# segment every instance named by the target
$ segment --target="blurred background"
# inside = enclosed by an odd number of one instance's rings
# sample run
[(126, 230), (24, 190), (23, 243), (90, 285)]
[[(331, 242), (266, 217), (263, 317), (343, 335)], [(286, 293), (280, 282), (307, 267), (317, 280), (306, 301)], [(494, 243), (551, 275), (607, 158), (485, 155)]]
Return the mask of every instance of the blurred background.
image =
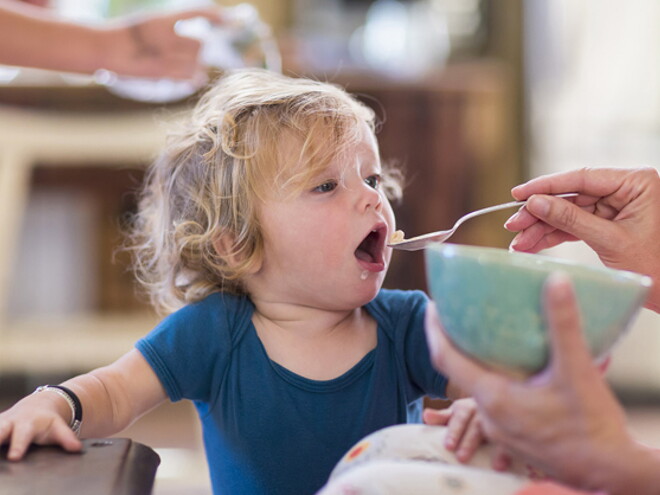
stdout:
[[(308, 76), (341, 84), (376, 110), (381, 122), (379, 137), (382, 158), (403, 165), (407, 178), (403, 202), (395, 206), (399, 227), (409, 236), (450, 227), (459, 216), (471, 210), (510, 200), (510, 187), (540, 174), (584, 166), (660, 166), (660, 62), (655, 49), (660, 43), (660, 3), (654, 0), (629, 0), (625, 9), (615, 0), (258, 0), (251, 3), (268, 29), (259, 40), (268, 65), (290, 75)], [(169, 98), (166, 83), (156, 99), (106, 78), (0, 66), (0, 182), (0, 261), (0, 406), (4, 408), (39, 384), (58, 381), (114, 360), (152, 327), (156, 318), (136, 292), (126, 257), (119, 253), (123, 221), (135, 208), (135, 191), (148, 164), (162, 143), (167, 123), (179, 118), (196, 100), (198, 93)], [(645, 309), (615, 354), (608, 377), (628, 409), (636, 435), (660, 446), (660, 317)], [(174, 404), (156, 410), (122, 434), (156, 448), (163, 460), (154, 493), (210, 493), (195, 413), (188, 404)], [(194, 2), (169, 0), (47, 0), (27, 2), (57, 11), (62, 16), (90, 23), (150, 9), (192, 7)], [(512, 236), (501, 227), (511, 211), (474, 219), (461, 227), (452, 242), (507, 248)], [(391, 288), (425, 288), (422, 254), (396, 252), (385, 285)], [(591, 263), (599, 263), (585, 247), (577, 243), (547, 253)], [(239, 2), (218, 0), (217, 5), (236, 6)]]

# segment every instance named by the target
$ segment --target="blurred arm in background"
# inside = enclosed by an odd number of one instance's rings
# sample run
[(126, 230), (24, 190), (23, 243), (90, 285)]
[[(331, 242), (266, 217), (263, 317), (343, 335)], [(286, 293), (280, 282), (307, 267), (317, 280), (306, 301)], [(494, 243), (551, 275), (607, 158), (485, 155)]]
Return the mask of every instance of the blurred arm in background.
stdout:
[(30, 67), (88, 74), (102, 68), (127, 76), (159, 78), (190, 79), (202, 76), (205, 72), (197, 57), (200, 47), (199, 41), (177, 35), (174, 30), (176, 21), (197, 17), (204, 17), (215, 23), (222, 23), (221, 8), (203, 8), (153, 13), (116, 19), (97, 26), (87, 25), (63, 19), (46, 9), (14, 1), (0, 0), (0, 64)]

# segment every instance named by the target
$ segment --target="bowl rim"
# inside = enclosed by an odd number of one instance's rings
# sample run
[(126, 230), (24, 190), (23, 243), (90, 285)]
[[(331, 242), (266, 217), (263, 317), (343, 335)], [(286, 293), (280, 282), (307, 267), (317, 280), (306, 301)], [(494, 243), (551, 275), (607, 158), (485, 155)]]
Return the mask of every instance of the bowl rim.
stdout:
[(573, 260), (542, 254), (528, 253), (512, 251), (502, 248), (451, 243), (430, 243), (424, 250), (434, 251), (444, 257), (459, 256), (470, 258), (493, 255), (508, 259), (531, 260), (551, 263), (553, 267), (542, 267), (538, 263), (528, 264), (526, 260), (523, 264), (513, 264), (519, 267), (545, 273), (560, 272), (562, 266), (576, 268), (590, 273), (610, 275), (628, 280), (649, 290), (654, 283), (651, 277), (636, 272), (608, 267), (603, 265), (591, 265)]

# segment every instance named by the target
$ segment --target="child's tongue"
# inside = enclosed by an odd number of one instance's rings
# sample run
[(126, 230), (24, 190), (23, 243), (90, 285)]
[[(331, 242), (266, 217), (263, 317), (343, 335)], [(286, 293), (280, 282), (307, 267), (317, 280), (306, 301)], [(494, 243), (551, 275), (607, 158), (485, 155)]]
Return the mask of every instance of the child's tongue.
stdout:
[(357, 247), (359, 248), (355, 251), (355, 256), (360, 260), (367, 262), (372, 263), (375, 261), (373, 256), (372, 254), (361, 247)]
[(360, 260), (370, 263), (372, 263), (376, 261), (374, 254), (376, 251), (375, 243), (376, 243), (378, 239), (378, 235), (372, 232), (362, 241), (358, 247), (355, 252), (355, 256)]

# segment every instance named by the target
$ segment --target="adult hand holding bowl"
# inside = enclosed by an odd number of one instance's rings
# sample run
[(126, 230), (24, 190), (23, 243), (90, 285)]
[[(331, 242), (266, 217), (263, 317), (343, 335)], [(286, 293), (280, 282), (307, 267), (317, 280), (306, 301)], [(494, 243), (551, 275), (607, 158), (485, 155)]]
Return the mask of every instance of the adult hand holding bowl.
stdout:
[(593, 267), (545, 256), (511, 252), (502, 249), (446, 244), (432, 244), (425, 251), (427, 276), (431, 293), (445, 331), (454, 344), (466, 354), (495, 368), (505, 370), (514, 374), (530, 375), (542, 370), (549, 361), (549, 345), (542, 307), (542, 290), (544, 282), (551, 273), (561, 271), (571, 278), (582, 317), (585, 336), (594, 359), (606, 356), (626, 330), (643, 304), (652, 283), (650, 278), (630, 272), (601, 267)]

